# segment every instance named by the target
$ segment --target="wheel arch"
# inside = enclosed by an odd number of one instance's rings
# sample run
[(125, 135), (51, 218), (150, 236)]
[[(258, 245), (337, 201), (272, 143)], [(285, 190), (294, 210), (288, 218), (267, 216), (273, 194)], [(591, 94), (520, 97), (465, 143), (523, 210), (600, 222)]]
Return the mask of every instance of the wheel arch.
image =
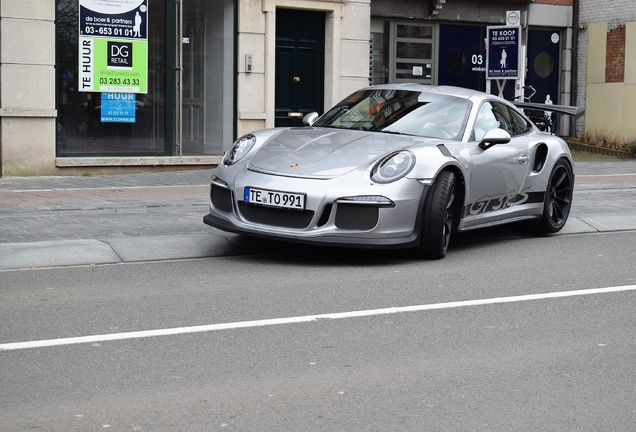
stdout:
[(456, 232), (463, 216), (463, 210), (465, 206), (465, 202), (467, 190), (467, 184), (466, 177), (462, 169), (454, 163), (450, 163), (441, 167), (425, 190), (422, 196), (415, 224), (414, 231), (418, 233), (418, 241), (421, 241), (421, 228), (426, 222), (424, 212), (427, 204), (432, 198), (434, 191), (435, 182), (443, 171), (449, 171), (453, 173), (456, 179), (455, 186), (456, 199), (459, 204), (455, 207), (453, 227), (453, 231)]
[(573, 180), (575, 176), (574, 172), (574, 168), (572, 160), (564, 154), (557, 159), (557, 162), (561, 161), (559, 160), (564, 160), (568, 165), (570, 169), (572, 176)]
[[(566, 223), (572, 206), (572, 202), (574, 187), (574, 175), (573, 166), (570, 160), (565, 154), (557, 158), (551, 170), (544, 199), (543, 211), (537, 227), (541, 233), (552, 234), (561, 230)], [(560, 166), (569, 172), (568, 184), (563, 185), (562, 182), (565, 177), (562, 177), (557, 183), (553, 183), (553, 179), (556, 178), (557, 170)]]
[(466, 178), (462, 169), (458, 166), (454, 164), (450, 164), (443, 167), (437, 174), (436, 179), (442, 171), (449, 171), (453, 173), (456, 179), (455, 188), (455, 195), (456, 202), (460, 205), (456, 205), (454, 211), (453, 232), (456, 232), (460, 224), (464, 209), (467, 190), (467, 185)]

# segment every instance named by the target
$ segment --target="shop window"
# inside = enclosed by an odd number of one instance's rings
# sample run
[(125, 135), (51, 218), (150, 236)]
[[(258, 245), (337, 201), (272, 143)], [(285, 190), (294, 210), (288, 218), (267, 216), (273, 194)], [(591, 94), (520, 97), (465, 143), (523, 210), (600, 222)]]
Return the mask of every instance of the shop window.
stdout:
[(464, 71), (466, 63), (466, 55), (461, 49), (457, 48), (453, 48), (448, 51), (445, 57), (445, 64), (446, 68), (450, 73), (455, 74), (460, 74)]
[[(181, 15), (175, 11), (173, 0), (137, 0), (122, 3), (135, 4), (131, 17), (117, 18), (117, 23), (124, 21), (135, 22), (134, 11), (140, 12), (142, 16), (134, 31), (142, 27), (144, 45), (135, 45), (132, 24), (127, 29), (126, 24), (87, 28), (80, 26), (80, 20), (91, 23), (96, 21), (80, 17), (79, 0), (56, 0), (57, 76), (57, 156), (112, 156), (219, 155), (233, 140), (235, 119), (234, 98), (234, 0), (191, 0), (184, 2)], [(125, 54), (133, 47), (135, 54), (130, 64), (121, 65), (125, 58), (111, 60), (112, 54), (102, 68), (92, 68), (93, 80), (101, 85), (83, 91), (80, 64), (80, 42), (93, 37), (93, 43), (106, 47), (102, 51), (92, 50), (95, 56), (117, 53)], [(129, 84), (115, 79), (124, 66), (147, 79), (147, 84), (136, 88), (132, 77)], [(86, 2), (98, 8), (109, 2)], [(140, 64), (145, 65), (142, 73), (134, 69)], [(121, 89), (118, 85), (130, 84), (129, 89)], [(174, 68), (182, 58), (181, 68)], [(112, 88), (103, 90), (102, 83)], [(183, 36), (177, 38), (177, 28)], [(105, 20), (109, 17), (94, 15)]]
[[(57, 156), (140, 154), (160, 155), (166, 153), (166, 13), (165, 0), (147, 0), (147, 67), (147, 93), (91, 92), (81, 91), (79, 72), (79, 36), (91, 34), (89, 30), (82, 28), (82, 34), (79, 33), (79, 0), (57, 0), (56, 32), (57, 36), (57, 94), (58, 125)], [(123, 53), (130, 47), (130, 43), (113, 46), (110, 41), (109, 52), (114, 50)], [(112, 77), (106, 79), (129, 79)]]

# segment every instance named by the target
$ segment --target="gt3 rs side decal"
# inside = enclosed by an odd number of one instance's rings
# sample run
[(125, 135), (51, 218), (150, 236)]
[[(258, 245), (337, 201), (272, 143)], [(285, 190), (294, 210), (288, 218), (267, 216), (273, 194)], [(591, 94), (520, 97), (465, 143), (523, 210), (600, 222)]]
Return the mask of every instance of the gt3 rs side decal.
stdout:
[(507, 192), (502, 192), (494, 194), (488, 194), (472, 203), (467, 203), (464, 208), (462, 217), (473, 216), (503, 210), (511, 207), (515, 205), (519, 205), (529, 203), (540, 203), (544, 202), (545, 192), (526, 192), (529, 187), (519, 191), (514, 190)]

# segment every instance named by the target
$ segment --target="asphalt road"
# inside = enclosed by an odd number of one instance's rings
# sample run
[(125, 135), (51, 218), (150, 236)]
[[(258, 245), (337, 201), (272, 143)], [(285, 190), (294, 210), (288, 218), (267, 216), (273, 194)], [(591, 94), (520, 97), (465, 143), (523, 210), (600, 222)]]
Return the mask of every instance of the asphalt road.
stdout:
[[(276, 254), (6, 271), (0, 274), (0, 430), (124, 430), (350, 431), (477, 430), (633, 430), (636, 419), (636, 315), (635, 231), (588, 233), (539, 238), (495, 239), (486, 230), (481, 237), (459, 237), (443, 261), (417, 261), (404, 254), (388, 256), (375, 252), (285, 246)], [(615, 287), (613, 291), (589, 291)]]

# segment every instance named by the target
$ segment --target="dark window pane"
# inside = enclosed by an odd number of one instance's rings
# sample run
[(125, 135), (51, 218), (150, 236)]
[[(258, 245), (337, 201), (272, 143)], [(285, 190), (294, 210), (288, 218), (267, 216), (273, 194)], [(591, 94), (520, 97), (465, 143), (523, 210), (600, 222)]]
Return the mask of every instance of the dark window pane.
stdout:
[(397, 58), (404, 59), (432, 59), (432, 44), (428, 43), (417, 43), (397, 42)]
[(433, 35), (433, 27), (429, 26), (411, 25), (397, 25), (397, 38), (407, 38), (428, 39), (432, 39)]

